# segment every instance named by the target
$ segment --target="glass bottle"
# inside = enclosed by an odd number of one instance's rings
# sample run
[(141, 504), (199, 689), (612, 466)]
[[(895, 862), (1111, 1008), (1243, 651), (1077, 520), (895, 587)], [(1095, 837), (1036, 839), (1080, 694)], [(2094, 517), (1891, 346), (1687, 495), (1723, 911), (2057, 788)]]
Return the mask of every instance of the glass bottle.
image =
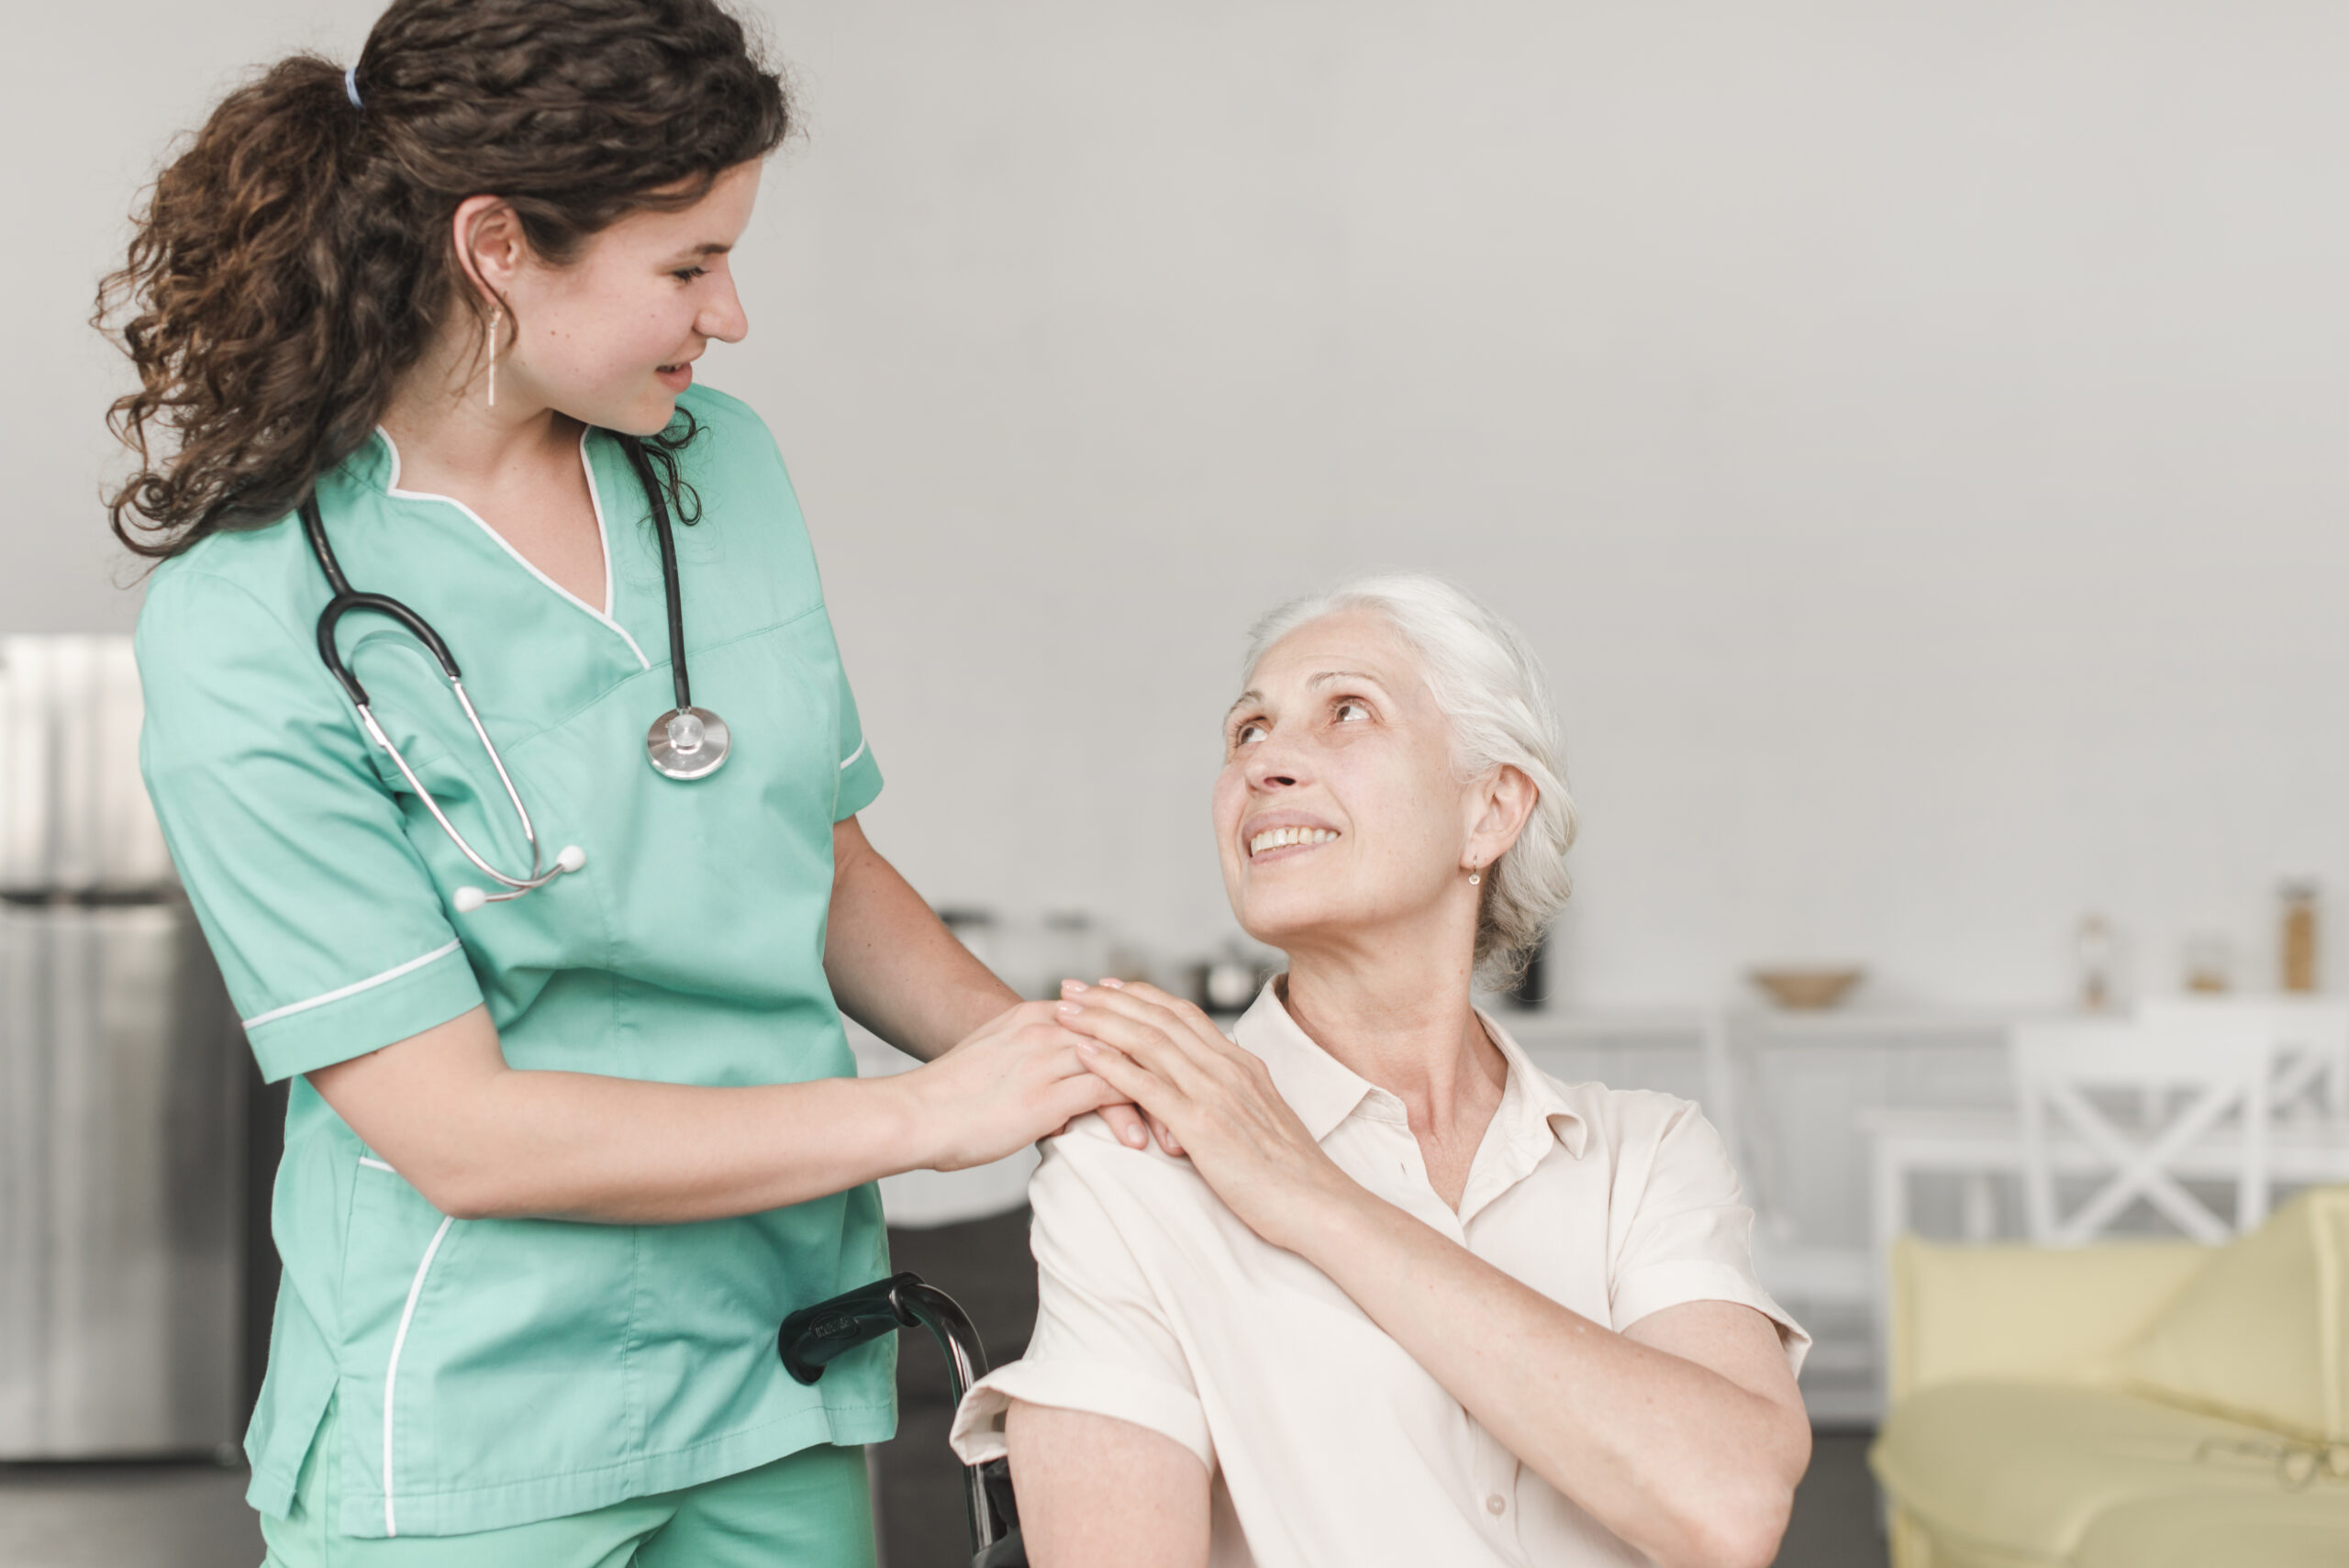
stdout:
[(2280, 885), (2279, 979), (2282, 991), (2306, 995), (2317, 991), (2318, 888), (2313, 882), (2286, 882)]

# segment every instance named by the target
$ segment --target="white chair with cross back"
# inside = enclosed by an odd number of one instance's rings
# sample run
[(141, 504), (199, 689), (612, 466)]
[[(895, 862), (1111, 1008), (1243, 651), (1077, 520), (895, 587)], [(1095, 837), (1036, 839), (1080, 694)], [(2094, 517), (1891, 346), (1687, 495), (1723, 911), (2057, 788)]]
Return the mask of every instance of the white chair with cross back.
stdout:
[(2311, 997), (2267, 996), (2185, 996), (2148, 999), (2140, 1006), (2139, 1018), (2154, 1028), (2201, 1034), (2212, 1032), (2233, 1035), (2247, 1029), (2267, 1037), (2274, 1044), (2269, 1093), (2272, 1112), (2278, 1129), (2310, 1133), (2321, 1129), (2349, 1139), (2349, 1002)]
[[(2253, 1024), (2181, 1028), (2116, 1019), (2020, 1024), (2011, 1049), (2022, 1136), (2024, 1211), (2032, 1241), (2041, 1245), (2073, 1246), (2091, 1241), (2144, 1204), (2189, 1238), (2213, 1245), (2259, 1224), (2270, 1206), (2269, 1138), (2274, 1038)], [(2188, 1182), (2232, 1188), (2232, 1214), (2222, 1213), (2188, 1187)], [(2065, 1211), (2058, 1199), (2065, 1179), (2086, 1176), (2094, 1185), (2088, 1196)]]

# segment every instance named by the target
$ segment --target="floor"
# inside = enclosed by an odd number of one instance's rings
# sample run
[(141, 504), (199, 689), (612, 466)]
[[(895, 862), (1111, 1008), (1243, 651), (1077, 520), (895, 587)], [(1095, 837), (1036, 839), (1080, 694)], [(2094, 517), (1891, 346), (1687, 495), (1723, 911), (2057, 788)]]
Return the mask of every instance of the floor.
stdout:
[(1881, 1529), (1878, 1495), (1865, 1466), (1865, 1451), (1874, 1435), (1872, 1430), (1816, 1431), (1811, 1465), (1797, 1494), (1792, 1519), (1776, 1561), (1782, 1568), (1887, 1568), (1887, 1548)]
[[(262, 1555), (258, 1529), (242, 1502), (243, 1473), (207, 1464), (0, 1465), (0, 1563), (9, 1568), (255, 1568)], [(900, 1336), (900, 1437), (879, 1451), (877, 1507), (885, 1568), (968, 1568), (960, 1472), (943, 1445), (949, 1412), (944, 1360), (924, 1338)], [(1026, 1216), (1022, 1213), (937, 1230), (892, 1232), (893, 1261), (952, 1293), (973, 1316), (993, 1361), (1010, 1360), (1023, 1346), (1033, 1315), (1032, 1273), (1026, 1264)], [(1821, 1431), (1778, 1562), (1785, 1568), (1886, 1568), (1885, 1548), (1876, 1526), (1876, 1496), (1865, 1467), (1865, 1431)]]
[(0, 1561), (12, 1568), (255, 1568), (262, 1559), (262, 1542), (255, 1518), (243, 1503), (244, 1473), (202, 1463), (184, 1465), (0, 1465)]

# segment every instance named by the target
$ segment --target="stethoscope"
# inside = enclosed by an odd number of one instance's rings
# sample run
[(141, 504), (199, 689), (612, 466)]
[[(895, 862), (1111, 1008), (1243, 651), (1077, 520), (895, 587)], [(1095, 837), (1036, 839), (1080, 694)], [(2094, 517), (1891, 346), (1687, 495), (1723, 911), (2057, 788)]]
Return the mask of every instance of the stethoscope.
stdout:
[[(551, 869), (541, 870), (541, 850), (530, 816), (464, 688), (458, 666), (443, 639), (425, 618), (395, 597), (352, 590), (332, 550), (313, 493), (298, 507), (309, 546), (334, 593), (317, 620), (317, 636), (321, 659), (352, 700), (366, 733), (385, 753), (447, 836), (473, 865), (506, 890), (493, 894), (476, 886), (459, 887), (452, 899), (460, 913), (474, 912), (489, 903), (514, 900), (585, 865), (585, 853), (575, 844), (562, 848)], [(532, 855), (529, 874), (511, 877), (491, 865), (458, 830), (373, 716), (368, 694), (340, 655), (334, 635), (340, 617), (351, 610), (374, 611), (398, 621), (429, 650), (483, 746), (516, 812)], [(730, 732), (721, 717), (691, 703), (684, 636), (679, 573), (666, 499), (640, 441), (623, 435), (618, 439), (649, 499), (660, 543), (675, 706), (654, 720), (645, 740), (648, 758), (655, 771), (675, 780), (698, 780), (717, 771), (730, 751)]]

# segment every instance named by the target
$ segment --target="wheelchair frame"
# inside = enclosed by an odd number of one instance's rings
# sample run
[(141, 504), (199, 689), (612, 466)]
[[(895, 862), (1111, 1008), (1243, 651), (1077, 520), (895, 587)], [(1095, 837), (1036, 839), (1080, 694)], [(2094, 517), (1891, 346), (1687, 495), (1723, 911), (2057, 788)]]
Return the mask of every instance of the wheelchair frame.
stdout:
[[(778, 1353), (787, 1372), (801, 1385), (815, 1385), (829, 1363), (846, 1351), (917, 1324), (929, 1330), (946, 1356), (953, 1403), (958, 1408), (970, 1385), (986, 1371), (986, 1358), (979, 1334), (965, 1312), (952, 1297), (908, 1271), (793, 1312), (782, 1321), (777, 1337)], [(1028, 1568), (1007, 1461), (1001, 1458), (964, 1468), (966, 1516), (974, 1568)]]

